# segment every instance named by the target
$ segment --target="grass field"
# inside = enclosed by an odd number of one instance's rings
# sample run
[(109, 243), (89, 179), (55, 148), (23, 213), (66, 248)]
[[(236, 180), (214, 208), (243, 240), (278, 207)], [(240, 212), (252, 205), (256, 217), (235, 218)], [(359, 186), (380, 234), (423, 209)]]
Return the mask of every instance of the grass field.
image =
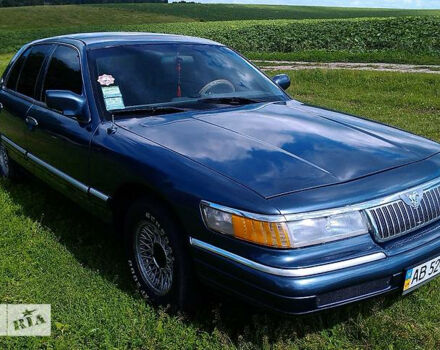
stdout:
[[(220, 21), (272, 19), (329, 19), (346, 18), (379, 17), (415, 16), (428, 15), (440, 15), (440, 10), (410, 10), (388, 9), (354, 8), (302, 6), (258, 5), (242, 5), (238, 6), (233, 4), (184, 4), (174, 3), (169, 5), (159, 4), (107, 4), (106, 7), (128, 10), (142, 11), (142, 12), (162, 14), (177, 16), (198, 21)], [(100, 7), (103, 5), (90, 5)]]
[(135, 11), (133, 7), (137, 4), (127, 4), (126, 8), (121, 8), (109, 6), (66, 5), (56, 6), (38, 6), (22, 7), (0, 8), (0, 30), (14, 30), (18, 28), (23, 29), (70, 27), (79, 25), (83, 26), (88, 25), (96, 26), (105, 25), (158, 23), (179, 22), (191, 21), (192, 20), (182, 16), (176, 16), (169, 14), (144, 11)]
[[(440, 345), (440, 280), (436, 280), (405, 297), (393, 295), (307, 317), (286, 318), (262, 312), (236, 301), (221, 297), (212, 297), (203, 303), (200, 312), (194, 319), (186, 319), (151, 308), (133, 290), (118, 241), (109, 230), (67, 200), (35, 180), (27, 180), (21, 183), (0, 182), (0, 285), (0, 301), (6, 303), (52, 303), (53, 335), (49, 338), (0, 338), (0, 348), (27, 349), (34, 347), (72, 349), (109, 348), (178, 349), (259, 348), (270, 349), (438, 349)], [(293, 83), (288, 93), (300, 100), (374, 118), (440, 141), (440, 78), (432, 75), (370, 72), (309, 70), (289, 73)]]
[(0, 75), (1, 75), (12, 57), (12, 54), (0, 54)]
[(274, 58), (313, 58), (321, 61), (331, 59), (350, 61), (354, 60), (435, 64), (440, 63), (440, 17), (432, 16), (423, 17), (381, 18), (331, 20), (270, 20), (205, 22), (133, 24), (129, 25), (103, 25), (67, 27), (55, 27), (36, 29), (0, 30), (0, 53), (12, 53), (25, 43), (35, 39), (74, 32), (107, 31), (142, 31), (174, 33), (204, 37), (222, 42), (245, 54), (250, 53), (259, 58), (269, 55)]
[(69, 33), (97, 31), (147, 31), (183, 34), (207, 37), (222, 42), (254, 58), (268, 58), (290, 60), (384, 62), (427, 64), (440, 64), (440, 10), (428, 10), (424, 11), (286, 6), (251, 5), (157, 4), (108, 4), (98, 5), (36, 6), (14, 8), (0, 8), (0, 53), (11, 53), (27, 42), (40, 38)]
[(418, 16), (427, 15), (440, 15), (440, 10), (406, 10), (372, 9), (341, 8), (305, 6), (235, 5), (223, 4), (164, 4), (133, 3), (129, 4), (64, 5), (58, 6), (40, 6), (0, 8), (0, 29), (16, 29), (19, 22), (20, 28), (65, 27), (76, 25), (96, 25), (141, 24), (168, 22), (201, 21), (222, 21), (272, 19), (325, 19), (375, 17)]

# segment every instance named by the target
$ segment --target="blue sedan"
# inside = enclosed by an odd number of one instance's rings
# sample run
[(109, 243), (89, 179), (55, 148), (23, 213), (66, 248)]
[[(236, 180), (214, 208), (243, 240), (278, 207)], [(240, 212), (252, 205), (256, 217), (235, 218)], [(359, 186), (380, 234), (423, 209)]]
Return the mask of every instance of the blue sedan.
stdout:
[(184, 36), (138, 33), (90, 33), (49, 38), (27, 44), (14, 56), (0, 81), (0, 174), (11, 179), (25, 171), (38, 177), (115, 227), (121, 234), (130, 272), (140, 293), (154, 304), (189, 310), (198, 304), (197, 286), (199, 281), (263, 307), (289, 314), (306, 313), (340, 305), (393, 291), (408, 293), (440, 274), (440, 145), (410, 133), (354, 116), (301, 103), (289, 97), (284, 91), (291, 84), (287, 75), (278, 75), (271, 80), (233, 50), (212, 41)]

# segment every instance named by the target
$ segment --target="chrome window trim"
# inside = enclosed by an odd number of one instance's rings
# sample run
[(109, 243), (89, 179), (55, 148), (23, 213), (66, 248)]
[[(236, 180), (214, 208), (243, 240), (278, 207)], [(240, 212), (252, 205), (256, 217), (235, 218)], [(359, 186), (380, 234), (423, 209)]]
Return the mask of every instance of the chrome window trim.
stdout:
[[(76, 46), (69, 43), (65, 43), (60, 41), (47, 41), (49, 42), (44, 42), (44, 44), (48, 43), (55, 46), (51, 54), (47, 59), (45, 66), (45, 71), (44, 71), (41, 83), (42, 83), (40, 94), (40, 98), (43, 98), (44, 87), (49, 67), (55, 53), (55, 52), (59, 46), (65, 46), (74, 49), (78, 54), (80, 70), (82, 89), (80, 96), (87, 98), (85, 91), (85, 80), (83, 75), (82, 58), (81, 51)], [(52, 111), (57, 111), (48, 108), (46, 104), (41, 100), (35, 100), (38, 102), (44, 107)]]
[(387, 257), (383, 252), (374, 253), (355, 258), (333, 263), (325, 264), (317, 266), (302, 268), (287, 269), (277, 268), (261, 264), (217, 247), (197, 239), (190, 237), (190, 245), (204, 251), (210, 252), (240, 264), (259, 271), (273, 275), (285, 277), (305, 277), (339, 270), (364, 264), (384, 259)]
[[(26, 57), (20, 70), (19, 76), (17, 79), (17, 83), (14, 90), (9, 88), (5, 85), (5, 91), (25, 100), (31, 103), (36, 103), (41, 102), (33, 97), (29, 96), (17, 91), (19, 81), (21, 77), (22, 71), (29, 57)], [(27, 45), (20, 54), (17, 52), (17, 57), (14, 56), (15, 60), (13, 64), (10, 68), (7, 73), (6, 81), (6, 85), (13, 67), (16, 63), (19, 57), (29, 50), (31, 52), (34, 47), (47, 45), (48, 46), (53, 45), (52, 43), (38, 42), (39, 43), (31, 44), (33, 43)], [(37, 75), (34, 87), (34, 94), (41, 76), (43, 67), (45, 67), (48, 59), (52, 56), (55, 47), (53, 47), (52, 50), (48, 56), (44, 58), (42, 65)]]
[(26, 157), (64, 180), (83, 192), (91, 195), (107, 203), (110, 197), (99, 191), (93, 188), (86, 185), (63, 172), (30, 153), (25, 150), (3, 135), (1, 135), (1, 139), (7, 143)]

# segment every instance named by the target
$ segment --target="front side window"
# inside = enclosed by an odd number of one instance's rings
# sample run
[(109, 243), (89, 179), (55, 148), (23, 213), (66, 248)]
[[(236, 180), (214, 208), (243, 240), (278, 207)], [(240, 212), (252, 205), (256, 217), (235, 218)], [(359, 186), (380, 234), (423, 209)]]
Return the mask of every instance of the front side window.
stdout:
[(51, 45), (38, 45), (33, 47), (32, 47), (31, 51), (25, 62), (20, 74), (17, 87), (17, 91), (22, 94), (30, 97), (35, 99), (35, 88), (37, 80), (43, 64), (52, 47)]
[(126, 45), (93, 50), (89, 51), (89, 60), (93, 78), (93, 83), (104, 108), (113, 114), (154, 105), (168, 106), (185, 105), (185, 109), (198, 109), (213, 108), (214, 102), (231, 101), (248, 101), (257, 102), (282, 101), (287, 99), (285, 93), (270, 80), (235, 52), (225, 47), (216, 45), (186, 44), (171, 43), (167, 44), (152, 44)]
[(45, 92), (48, 90), (67, 90), (80, 95), (82, 94), (82, 81), (80, 65), (80, 60), (78, 51), (68, 46), (60, 45), (56, 49), (51, 58), (44, 83), (43, 92), (43, 100), (45, 100)]
[(9, 74), (6, 85), (7, 88), (15, 91), (17, 88), (17, 83), (24, 63), (32, 48), (28, 48), (24, 53), (20, 55), (14, 64)]

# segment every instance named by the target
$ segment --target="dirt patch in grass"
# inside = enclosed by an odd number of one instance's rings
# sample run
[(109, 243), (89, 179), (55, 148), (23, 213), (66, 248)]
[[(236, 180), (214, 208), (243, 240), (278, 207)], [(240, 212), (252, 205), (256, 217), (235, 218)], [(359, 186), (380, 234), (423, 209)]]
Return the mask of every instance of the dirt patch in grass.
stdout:
[(295, 70), (318, 69), (341, 69), (371, 71), (384, 71), (410, 73), (421, 73), (440, 74), (440, 65), (419, 65), (403, 64), (381, 63), (359, 63), (337, 62), (324, 63), (318, 62), (302, 62), (280, 61), (254, 60), (255, 63), (260, 66), (261, 69), (266, 71), (279, 70), (286, 70), (290, 71)]

